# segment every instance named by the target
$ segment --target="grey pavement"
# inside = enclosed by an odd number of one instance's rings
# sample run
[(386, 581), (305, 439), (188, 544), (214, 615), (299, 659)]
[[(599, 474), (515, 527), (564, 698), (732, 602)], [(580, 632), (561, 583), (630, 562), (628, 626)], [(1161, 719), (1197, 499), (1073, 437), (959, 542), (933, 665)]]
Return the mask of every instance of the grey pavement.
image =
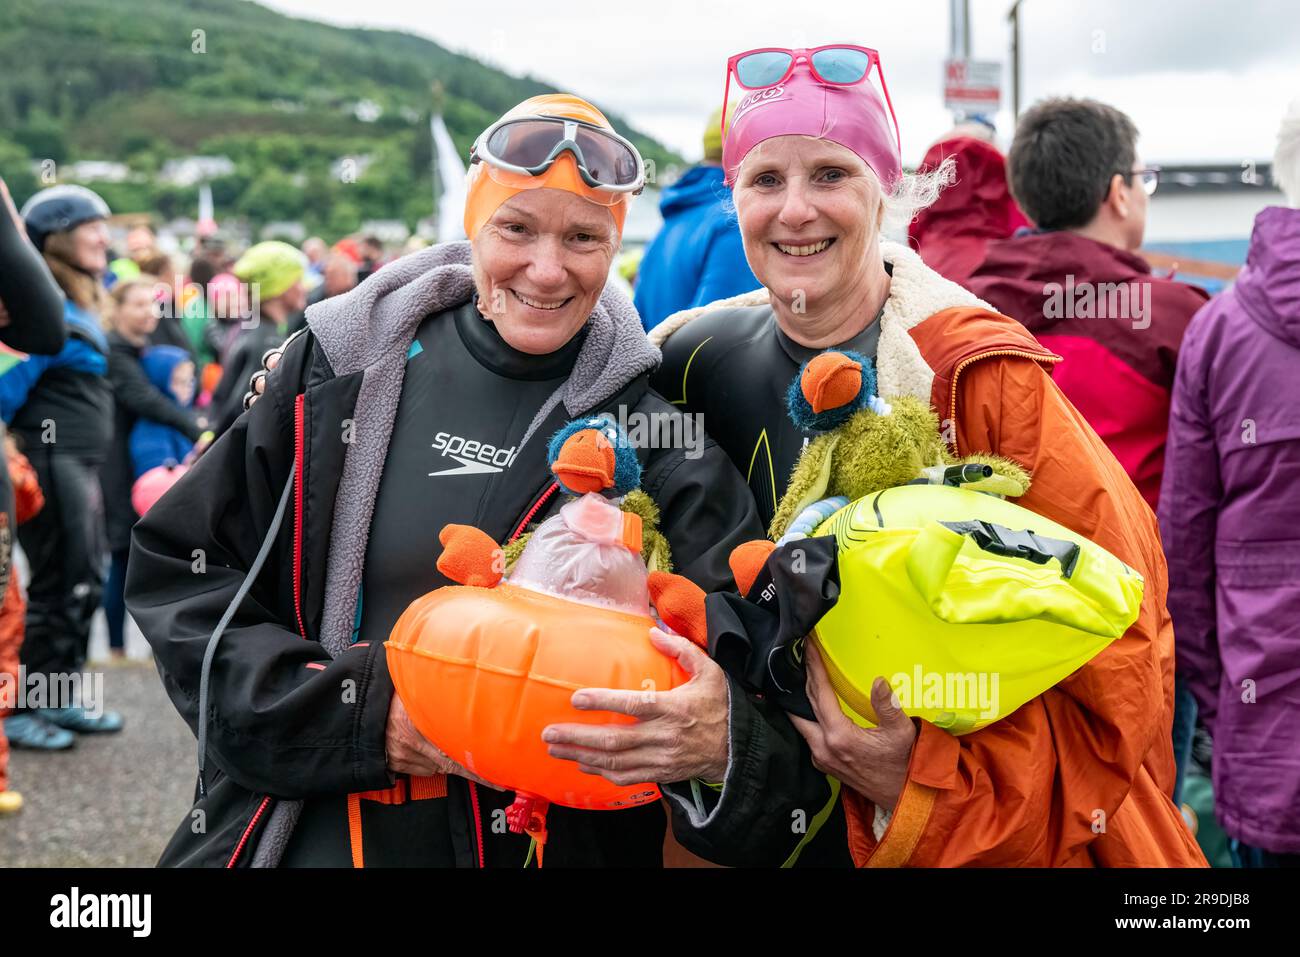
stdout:
[(11, 749), (10, 786), (24, 795), (25, 805), (17, 815), (0, 817), (0, 867), (84, 866), (151, 867), (190, 807), (196, 772), (195, 739), (166, 696), (144, 640), (133, 626), (128, 629), (128, 659), (108, 662), (106, 634), (101, 613), (96, 622), (87, 671), (103, 673), (104, 707), (122, 712), (126, 728), (116, 735), (79, 735), (77, 745), (68, 751), (51, 753)]

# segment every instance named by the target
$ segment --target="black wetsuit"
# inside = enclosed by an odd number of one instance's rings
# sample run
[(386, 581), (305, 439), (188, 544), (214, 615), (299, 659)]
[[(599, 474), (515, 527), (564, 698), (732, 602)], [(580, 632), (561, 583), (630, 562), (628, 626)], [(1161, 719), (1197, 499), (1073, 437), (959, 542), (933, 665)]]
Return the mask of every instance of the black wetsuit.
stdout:
[[(430, 317), (420, 324), (408, 363), (384, 470), (372, 516), (362, 592), (361, 634), (387, 636), (406, 606), (434, 588), (450, 584), (434, 567), (442, 550), (437, 534), (448, 523), (469, 524), (508, 537), (512, 529), (491, 527), (504, 519), (489, 505), (514, 476), (546, 473), (546, 438), (569, 419), (561, 404), (555, 407), (535, 440), (517, 448), (540, 406), (566, 381), (585, 338), (585, 330), (555, 353), (538, 356), (518, 352), (504, 342), (493, 324), (482, 319), (472, 302), (452, 312), (453, 323)], [(464, 401), (448, 402), (449, 396), (464, 397)]]
[[(558, 402), (526, 444), (520, 445), (538, 411), (568, 378), (583, 344), (585, 330), (551, 355), (529, 355), (512, 349), (472, 303), (428, 317), (419, 326), (410, 351), (370, 527), (354, 641), (381, 645), (411, 601), (450, 582), (436, 570), (440, 529), (448, 523), (471, 524), (504, 543), (549, 480), (545, 440), (572, 417)], [(514, 794), (481, 787), (472, 793), (461, 778), (449, 779), (446, 798), (387, 805), (366, 800), (361, 807), (366, 866), (474, 866), (473, 847), (479, 846), (487, 866), (521, 867), (529, 857), (529, 837), (506, 832), (503, 813)], [(687, 449), (647, 450), (641, 487), (658, 502), (679, 569), (712, 590), (724, 586), (728, 551), (758, 528), (755, 514), (723, 452), (710, 442), (702, 458), (686, 459)], [(547, 864), (659, 866), (666, 817), (659, 802), (613, 814), (551, 808)], [(352, 866), (347, 795), (339, 793), (307, 800), (281, 866)], [(666, 416), (670, 407), (648, 391), (629, 407)], [(535, 520), (543, 518), (561, 499), (553, 495)], [(708, 493), (720, 491), (723, 502), (709, 502)]]
[[(795, 427), (786, 412), (786, 390), (803, 364), (823, 350), (806, 348), (790, 339), (777, 327), (770, 305), (718, 310), (698, 317), (674, 333), (662, 347), (664, 362), (652, 379), (653, 386), (671, 402), (687, 411), (702, 414), (704, 430), (721, 445), (750, 486), (765, 527), (769, 527), (794, 465), (811, 436)], [(874, 360), (880, 329), (879, 315), (862, 333), (835, 348), (852, 350)]]
[[(652, 378), (653, 386), (682, 411), (704, 415), (703, 427), (722, 448), (748, 482), (765, 528), (769, 527), (797, 459), (812, 435), (795, 428), (786, 411), (786, 391), (803, 364), (824, 350), (807, 348), (793, 341), (778, 328), (770, 305), (717, 310), (700, 316), (674, 333), (662, 347), (664, 362)], [(832, 812), (799, 857), (800, 867), (852, 867), (842, 801), (835, 800)], [(768, 739), (778, 751), (764, 758), (777, 765), (807, 760), (807, 747), (795, 736), (772, 735)], [(874, 361), (879, 337), (880, 314), (861, 333), (835, 348), (852, 350)], [(767, 719), (775, 723), (787, 720), (772, 715)]]

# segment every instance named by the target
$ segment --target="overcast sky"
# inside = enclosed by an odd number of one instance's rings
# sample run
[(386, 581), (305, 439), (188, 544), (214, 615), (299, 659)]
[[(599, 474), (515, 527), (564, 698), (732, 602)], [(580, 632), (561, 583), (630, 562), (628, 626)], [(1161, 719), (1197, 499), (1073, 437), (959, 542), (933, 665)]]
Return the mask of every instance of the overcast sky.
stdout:
[[(901, 128), (905, 162), (917, 163), (928, 144), (951, 125), (942, 103), (942, 66), (949, 44), (949, 0), (823, 0), (677, 0), (592, 4), (522, 0), (364, 0), (269, 0), (266, 5), (291, 15), (343, 25), (384, 27), (418, 34), (517, 74), (530, 74), (553, 85), (596, 99), (693, 160), (699, 157), (705, 117), (721, 104), (726, 57), (757, 46), (811, 46), (840, 41), (875, 47), (881, 54)], [(1025, 0), (1022, 7), (1022, 103), (1052, 94), (1090, 95), (1126, 110), (1140, 129), (1139, 152), (1147, 162), (1260, 160), (1271, 157), (1279, 121), (1288, 102), (1300, 96), (1300, 4), (1292, 0), (1128, 0)], [(1009, 29), (1005, 17), (1011, 0), (971, 0), (973, 57), (1003, 61), (1004, 110), (998, 119), (1003, 146), (1010, 135)]]

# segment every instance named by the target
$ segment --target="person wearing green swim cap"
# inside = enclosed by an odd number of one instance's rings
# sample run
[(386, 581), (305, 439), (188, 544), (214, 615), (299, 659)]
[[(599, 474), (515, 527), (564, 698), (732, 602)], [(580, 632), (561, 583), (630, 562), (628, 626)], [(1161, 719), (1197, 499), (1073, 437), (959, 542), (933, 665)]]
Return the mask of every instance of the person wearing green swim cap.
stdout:
[(215, 432), (220, 436), (243, 410), (243, 395), (250, 376), (260, 368), (263, 355), (281, 344), (286, 337), (289, 321), (306, 307), (306, 292), (303, 281), (306, 270), (306, 258), (299, 250), (282, 241), (266, 241), (250, 247), (236, 262), (233, 272), (244, 286), (248, 315), (240, 319), (243, 330), (223, 362), (223, 375), (212, 396), (211, 417)]

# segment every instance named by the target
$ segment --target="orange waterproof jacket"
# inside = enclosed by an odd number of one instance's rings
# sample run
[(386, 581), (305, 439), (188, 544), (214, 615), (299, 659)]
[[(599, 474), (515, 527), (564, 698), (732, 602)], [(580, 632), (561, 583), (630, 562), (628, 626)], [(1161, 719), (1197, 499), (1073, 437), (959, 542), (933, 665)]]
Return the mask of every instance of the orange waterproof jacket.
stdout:
[(1000, 722), (957, 738), (921, 720), (903, 792), (878, 842), (873, 827), (877, 809), (868, 799), (845, 789), (851, 851), (858, 866), (1205, 866), (1205, 859), (1170, 799), (1175, 768), (1171, 742), (1174, 636), (1166, 604), (1167, 578), (1156, 518), (1114, 457), (1051, 380), (1048, 369), (1058, 359), (1040, 345), (1018, 322), (979, 307), (945, 308), (907, 330), (933, 376), (931, 398), (957, 454), (986, 450), (1017, 460), (1033, 474), (1031, 490), (1017, 502), (1093, 540), (1145, 575), (1146, 585), (1140, 616), (1127, 633), (1077, 672)]

